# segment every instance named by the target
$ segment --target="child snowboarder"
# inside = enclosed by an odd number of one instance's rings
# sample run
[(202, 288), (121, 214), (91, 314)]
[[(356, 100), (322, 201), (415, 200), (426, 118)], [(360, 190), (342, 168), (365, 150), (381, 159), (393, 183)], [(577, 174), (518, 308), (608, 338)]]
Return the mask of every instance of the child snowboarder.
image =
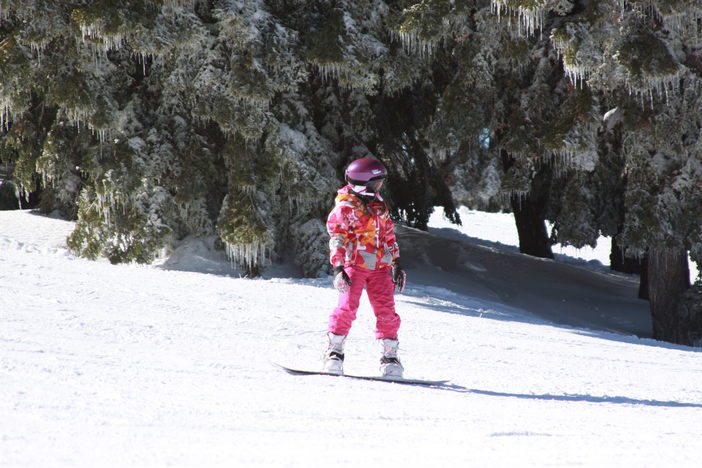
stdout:
[(398, 357), (398, 344), (397, 333), (400, 326), (400, 317), (395, 313), (394, 294), (395, 289), (403, 290), (407, 277), (398, 262), (399, 250), (394, 232), (394, 225), (388, 214), (388, 206), (378, 193), (388, 172), (381, 162), (371, 158), (361, 158), (350, 163), (345, 172), (345, 179), (349, 184), (338, 190), (334, 208), (328, 216), (327, 229), (330, 236), (330, 260), (334, 268), (334, 285), (340, 294), (338, 304), (330, 315), (328, 330), (328, 348), (325, 354), (324, 371), (343, 374), (344, 342), (356, 317), (362, 292), (365, 286), (376, 320), (375, 336), (382, 342), (381, 372), (383, 376), (402, 377), (403, 368)]

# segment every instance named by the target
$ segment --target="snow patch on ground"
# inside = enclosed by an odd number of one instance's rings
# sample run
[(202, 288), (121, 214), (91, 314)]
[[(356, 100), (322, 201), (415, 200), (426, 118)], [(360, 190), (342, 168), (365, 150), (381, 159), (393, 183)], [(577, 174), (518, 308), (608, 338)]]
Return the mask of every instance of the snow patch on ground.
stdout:
[[(530, 259), (496, 243), (471, 239), (443, 228), (427, 233), (404, 227), (397, 228), (409, 276), (407, 294), (395, 296), (401, 319), (401, 356), (409, 378), (452, 379), (449, 388), (428, 388), (327, 377), (290, 376), (271, 365), (271, 361), (307, 369), (319, 367), (328, 314), (338, 297), (328, 280), (285, 277), (252, 280), (220, 273), (208, 241), (189, 240), (165, 268), (91, 262), (71, 255), (62, 243), (71, 223), (23, 212), (0, 212), (0, 463), (3, 467), (256, 466), (403, 466), (597, 467), (698, 466), (702, 445), (702, 364), (700, 350), (658, 342), (626, 331), (645, 325), (647, 305), (633, 296), (634, 279), (567, 263)], [(347, 371), (362, 374), (377, 372), (379, 350), (373, 338), (374, 318), (364, 297), (346, 348)]]

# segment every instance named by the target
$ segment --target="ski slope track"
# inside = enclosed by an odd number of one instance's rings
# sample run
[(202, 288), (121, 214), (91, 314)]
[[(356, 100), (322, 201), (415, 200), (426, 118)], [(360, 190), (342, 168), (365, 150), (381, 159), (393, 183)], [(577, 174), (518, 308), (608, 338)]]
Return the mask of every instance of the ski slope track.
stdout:
[[(73, 223), (24, 211), (0, 212), (0, 465), (4, 467), (186, 467), (285, 466), (666, 467), (698, 467), (702, 465), (702, 356), (699, 349), (652, 341), (647, 303), (636, 299), (636, 278), (611, 273), (597, 262), (562, 258), (552, 261), (527, 258), (508, 245), (489, 241), (502, 227), (482, 228), (485, 241), (448, 228), (435, 219), (429, 234), (404, 227), (397, 229), (409, 280), (405, 294), (395, 296), (403, 323), (400, 331), (401, 355), (408, 379), (451, 379), (446, 387), (422, 387), (361, 380), (289, 375), (269, 363), (278, 361), (300, 369), (320, 366), (328, 314), (337, 300), (329, 278), (305, 279), (294, 276), (294, 269), (280, 264), (261, 279), (239, 278), (219, 252), (209, 249), (207, 241), (190, 239), (162, 266), (115, 265), (73, 257), (64, 246)], [(349, 373), (365, 375), (377, 372), (380, 350), (373, 338), (374, 319), (364, 296), (357, 320), (347, 340), (345, 367)], [(464, 226), (478, 221), (465, 215)]]

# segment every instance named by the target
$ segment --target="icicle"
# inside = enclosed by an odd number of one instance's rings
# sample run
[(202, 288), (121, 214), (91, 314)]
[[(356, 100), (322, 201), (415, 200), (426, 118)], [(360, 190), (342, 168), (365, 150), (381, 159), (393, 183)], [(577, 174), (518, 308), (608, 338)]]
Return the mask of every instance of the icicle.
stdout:
[(667, 29), (679, 32), (685, 31), (688, 23), (687, 21), (683, 21), (688, 18), (684, 15), (671, 15), (663, 19), (666, 30)]
[(99, 141), (99, 142), (102, 146), (106, 140), (109, 136), (109, 130), (105, 129), (95, 129), (97, 130), (93, 130), (93, 134), (97, 134)]
[(396, 35), (400, 40), (405, 50), (410, 53), (418, 53), (423, 58), (428, 58), (433, 55), (438, 45), (438, 41), (428, 41), (420, 39), (416, 34), (414, 34), (399, 32)]
[[(525, 34), (529, 36), (533, 35), (537, 30), (542, 33), (546, 12), (545, 8), (527, 8), (520, 6), (516, 10), (518, 18), (518, 22), (517, 26), (519, 34)], [(501, 19), (503, 10), (507, 13), (508, 21), (508, 26), (512, 26), (512, 20), (509, 14), (510, 9), (505, 0), (492, 0), (491, 5), (491, 12), (497, 16), (499, 22)]]
[(292, 213), (298, 213), (302, 211), (311, 206), (310, 199), (300, 196), (290, 196), (288, 199), (288, 210)]
[(146, 54), (141, 53), (137, 54), (141, 57), (142, 69), (143, 74), (145, 77), (146, 73), (146, 63), (147, 59)]
[(501, 19), (502, 10), (503, 8), (507, 8), (505, 4), (504, 5), (504, 0), (493, 0), (490, 7), (491, 9), (491, 13), (495, 14), (497, 17), (498, 21), (502, 20)]
[(317, 64), (317, 67), (321, 74), (324, 81), (327, 82), (338, 78), (341, 68), (342, 64), (338, 63), (327, 63), (323, 64)]
[(117, 34), (113, 36), (106, 36), (100, 35), (100, 28), (95, 25), (81, 25), (80, 27), (83, 41), (88, 43), (87, 39), (92, 39), (101, 41), (102, 45), (98, 45), (93, 42), (88, 42), (94, 53), (98, 54), (102, 53), (104, 57), (111, 50), (119, 49), (124, 43), (124, 34)]
[(251, 267), (264, 264), (268, 258), (268, 250), (263, 239), (258, 239), (253, 242), (248, 244), (242, 244), (236, 245), (225, 242), (225, 249), (227, 256), (231, 262)]
[(136, 63), (141, 63), (142, 67), (142, 72), (144, 76), (146, 75), (146, 71), (147, 61), (148, 58), (152, 58), (153, 60), (153, 56), (149, 54), (142, 52), (134, 51), (136, 52), (132, 52), (132, 57), (138, 62)]
[(97, 134), (99, 142), (99, 154), (102, 159), (103, 153), (104, 143), (109, 136), (110, 134), (109, 130), (105, 129), (96, 129), (98, 130), (93, 130), (93, 134)]
[(0, 129), (9, 130), (9, 122), (10, 120), (9, 115), (10, 111), (9, 106), (3, 104), (0, 108)]
[(41, 66), (42, 63), (43, 51), (46, 47), (48, 43), (30, 43), (30, 48), (34, 54), (36, 54), (39, 66)]
[(257, 188), (256, 185), (238, 185), (237, 187), (244, 193), (249, 196), (254, 196)]
[(81, 123), (86, 121), (89, 116), (89, 111), (84, 109), (69, 108), (71, 109), (65, 109), (66, 114), (69, 119), (76, 124), (77, 129), (80, 130)]
[(642, 108), (646, 108), (646, 102), (650, 102), (651, 108), (655, 108), (656, 96), (663, 98), (667, 105), (669, 98), (669, 93), (674, 92), (678, 89), (680, 80), (683, 73), (681, 69), (672, 74), (661, 77), (646, 77), (643, 86), (635, 87), (631, 84), (627, 84), (629, 96), (635, 96), (639, 101)]

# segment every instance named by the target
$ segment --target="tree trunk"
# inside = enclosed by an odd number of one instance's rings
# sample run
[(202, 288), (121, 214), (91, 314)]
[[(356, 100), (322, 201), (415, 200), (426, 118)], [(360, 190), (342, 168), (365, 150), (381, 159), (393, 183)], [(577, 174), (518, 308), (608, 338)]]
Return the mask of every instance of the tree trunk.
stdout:
[[(549, 199), (552, 176), (551, 169), (547, 164), (543, 164), (537, 174), (533, 176), (530, 185), (530, 192), (523, 196), (511, 195), (510, 200), (518, 233), (520, 252), (525, 254), (543, 258), (554, 258), (545, 220), (545, 215)], [(502, 149), (501, 154), (503, 170), (506, 174), (514, 164), (516, 160)]]
[(610, 266), (612, 270), (629, 274), (641, 274), (642, 268), (645, 261), (645, 257), (635, 257), (627, 256), (625, 252), (625, 248), (618, 243), (616, 237), (613, 237), (611, 245), (610, 262)]
[(527, 196), (523, 198), (512, 196), (511, 203), (519, 238), (519, 248), (522, 253), (542, 258), (554, 258), (546, 226), (545, 220), (542, 214), (543, 211), (540, 206), (532, 201), (531, 196)]
[(648, 259), (647, 255), (640, 257), (635, 257), (627, 256), (623, 247), (618, 244), (616, 237), (612, 237), (612, 241), (610, 257), (610, 269), (629, 274), (636, 274), (640, 275), (640, 281), (638, 297), (645, 300), (649, 300), (648, 291)]
[(649, 291), (649, 274), (648, 257), (648, 253), (643, 259), (643, 262), (641, 270), (638, 297), (643, 300), (650, 300)]
[(682, 293), (689, 288), (689, 270), (686, 250), (679, 248), (656, 247), (650, 249), (648, 258), (650, 307), (652, 318), (654, 339), (685, 345), (690, 345), (689, 334), (689, 319), (681, 316), (679, 312), (679, 305)]

